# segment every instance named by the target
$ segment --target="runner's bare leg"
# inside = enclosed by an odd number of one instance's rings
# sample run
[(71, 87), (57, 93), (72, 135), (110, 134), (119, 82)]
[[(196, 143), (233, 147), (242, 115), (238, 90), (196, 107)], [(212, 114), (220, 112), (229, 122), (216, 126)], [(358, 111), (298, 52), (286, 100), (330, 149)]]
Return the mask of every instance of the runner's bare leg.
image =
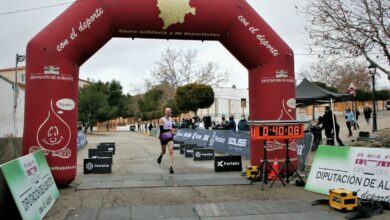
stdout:
[(173, 141), (171, 141), (167, 143), (168, 145), (169, 156), (171, 161), (171, 167), (173, 167), (174, 160), (173, 153), (174, 152), (173, 149)]

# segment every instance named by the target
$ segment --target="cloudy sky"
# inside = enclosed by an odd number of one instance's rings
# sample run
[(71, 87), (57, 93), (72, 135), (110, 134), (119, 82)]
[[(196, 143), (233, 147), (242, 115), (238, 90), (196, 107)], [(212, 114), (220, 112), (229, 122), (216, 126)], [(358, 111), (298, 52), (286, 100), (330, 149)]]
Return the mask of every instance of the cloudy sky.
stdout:
[[(112, 39), (82, 66), (80, 72), (80, 78), (108, 81), (113, 79), (120, 80), (126, 92), (134, 93), (142, 87), (144, 79), (148, 77), (153, 67), (163, 51), (167, 48), (181, 49), (185, 50), (190, 49), (198, 50), (200, 60), (205, 63), (210, 61), (219, 63), (222, 70), (230, 70), (231, 74), (229, 82), (224, 86), (230, 86), (234, 84), (239, 88), (247, 88), (248, 84), (247, 70), (221, 45), (217, 42), (211, 42), (141, 39)], [(0, 36), (0, 68), (15, 67), (15, 53), (25, 54), (25, 48), (28, 41), (36, 34), (60, 14), (74, 1), (71, 0), (5, 0), (1, 2), (0, 13), (0, 25), (2, 32)], [(314, 55), (308, 55), (307, 45), (304, 44), (307, 38), (304, 32), (304, 18), (297, 14), (295, 6), (300, 6), (303, 0), (247, 0), (251, 5), (286, 42), (293, 50), (295, 54), (295, 71), (299, 72), (302, 66), (315, 59)]]

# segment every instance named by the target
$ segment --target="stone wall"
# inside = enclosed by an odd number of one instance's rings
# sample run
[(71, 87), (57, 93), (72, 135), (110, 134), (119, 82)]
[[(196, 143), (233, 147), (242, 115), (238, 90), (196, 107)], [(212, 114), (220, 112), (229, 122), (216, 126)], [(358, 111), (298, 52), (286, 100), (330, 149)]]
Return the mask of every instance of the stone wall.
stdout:
[(4, 137), (6, 138), (0, 138), (0, 164), (7, 162), (16, 158), (22, 156), (22, 138)]
[[(9, 219), (21, 219), (18, 211), (8, 187), (3, 176), (2, 172), (0, 172), (0, 190), (0, 205), (0, 216), (8, 216)], [(0, 138), (0, 164), (7, 162), (16, 158), (22, 156), (22, 138), (17, 138), (8, 137), (4, 138)]]

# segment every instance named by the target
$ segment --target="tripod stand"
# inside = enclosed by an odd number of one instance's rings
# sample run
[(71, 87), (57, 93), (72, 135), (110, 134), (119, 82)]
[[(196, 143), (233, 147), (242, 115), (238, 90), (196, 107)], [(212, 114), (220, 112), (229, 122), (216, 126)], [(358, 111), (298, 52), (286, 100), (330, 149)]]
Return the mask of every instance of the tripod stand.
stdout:
[(261, 175), (262, 184), (261, 185), (261, 189), (263, 192), (264, 188), (264, 184), (267, 184), (267, 167), (276, 174), (276, 177), (275, 177), (273, 182), (277, 180), (275, 179), (279, 179), (285, 187), (285, 185), (284, 181), (281, 176), (272, 166), (267, 159), (267, 148), (266, 146), (267, 142), (265, 141), (264, 140), (263, 156), (264, 154), (263, 161), (259, 167), (258, 165), (257, 171), (250, 184), (250, 185)]
[[(289, 151), (289, 146), (288, 139), (285, 140), (286, 146), (286, 157), (285, 161), (280, 168), (277, 174), (278, 177), (281, 176), (282, 169), (285, 167), (286, 173), (286, 183), (289, 183), (290, 181), (290, 176), (291, 178), (291, 180), (294, 176), (294, 175), (298, 176), (299, 179), (303, 182), (304, 182), (303, 178), (300, 175), (297, 170), (293, 165), (290, 160)], [(291, 176), (289, 175), (289, 169), (290, 167), (293, 172)], [(276, 178), (272, 181), (271, 186), (271, 188), (276, 180)]]

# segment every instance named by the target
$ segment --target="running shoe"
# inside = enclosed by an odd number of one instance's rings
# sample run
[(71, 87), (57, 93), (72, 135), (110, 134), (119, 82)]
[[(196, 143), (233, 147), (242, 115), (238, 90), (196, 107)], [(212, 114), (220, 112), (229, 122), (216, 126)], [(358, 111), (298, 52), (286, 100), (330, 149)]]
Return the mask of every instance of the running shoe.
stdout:
[(173, 174), (174, 172), (172, 167), (172, 165), (169, 169), (170, 174)]
[(160, 155), (157, 160), (157, 163), (160, 164), (162, 159), (162, 155)]

